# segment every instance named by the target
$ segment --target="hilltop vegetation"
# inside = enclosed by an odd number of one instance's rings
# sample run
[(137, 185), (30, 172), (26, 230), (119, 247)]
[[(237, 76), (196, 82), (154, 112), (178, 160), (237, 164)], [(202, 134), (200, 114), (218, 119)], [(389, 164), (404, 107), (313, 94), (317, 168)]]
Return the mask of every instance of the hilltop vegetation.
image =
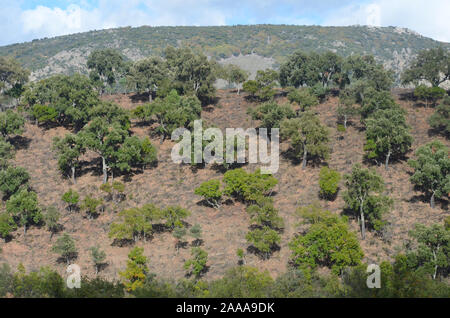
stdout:
[(201, 27), (150, 27), (146, 26), (135, 28), (130, 27), (95, 31), (38, 40), (26, 43), (16, 44), (0, 47), (0, 56), (14, 56), (27, 68), (33, 72), (32, 78), (41, 78), (57, 73), (62, 73), (87, 72), (85, 65), (89, 53), (96, 49), (105, 48), (116, 49), (129, 59), (134, 61), (147, 56), (162, 56), (166, 46), (191, 47), (195, 52), (204, 54), (218, 60), (233, 56), (255, 54), (273, 59), (273, 67), (277, 68), (290, 55), (297, 50), (324, 52), (330, 49), (342, 56), (372, 54), (387, 67), (395, 71), (397, 77), (410, 61), (420, 50), (442, 46), (448, 48), (449, 44), (439, 42), (421, 36), (408, 30), (393, 27), (379, 28), (360, 26), (338, 27), (272, 25), (255, 25), (241, 26)]

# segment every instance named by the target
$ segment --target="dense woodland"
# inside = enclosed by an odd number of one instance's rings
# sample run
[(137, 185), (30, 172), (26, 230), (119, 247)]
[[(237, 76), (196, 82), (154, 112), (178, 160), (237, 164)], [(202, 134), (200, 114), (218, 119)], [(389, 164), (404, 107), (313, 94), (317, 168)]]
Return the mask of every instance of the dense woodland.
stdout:
[[(255, 80), (249, 80), (246, 72), (235, 66), (223, 66), (188, 48), (176, 48), (168, 46), (161, 57), (153, 56), (134, 62), (127, 61), (117, 50), (105, 49), (92, 52), (87, 61), (88, 75), (57, 75), (35, 82), (28, 82), (29, 71), (12, 58), (0, 57), (0, 92), (6, 99), (14, 99), (14, 106), (0, 112), (0, 190), (2, 197), (0, 217), (0, 237), (9, 245), (19, 236), (25, 239), (30, 228), (48, 232), (50, 250), (62, 265), (76, 263), (79, 251), (76, 241), (59, 222), (66, 215), (82, 214), (90, 222), (94, 223), (115, 206), (123, 207), (109, 224), (108, 235), (111, 244), (128, 251), (127, 265), (113, 280), (100, 276), (110, 257), (95, 241), (88, 249), (95, 276), (83, 277), (82, 288), (69, 290), (59, 272), (47, 267), (29, 273), (21, 263), (16, 270), (5, 264), (0, 268), (0, 296), (29, 297), (122, 297), (126, 296), (149, 297), (450, 297), (448, 278), (450, 267), (450, 217), (448, 213), (450, 186), (450, 151), (447, 140), (450, 134), (450, 96), (440, 85), (450, 79), (450, 52), (442, 48), (423, 50), (402, 75), (402, 83), (416, 85), (414, 92), (407, 97), (434, 110), (428, 121), (437, 138), (420, 146), (411, 154), (414, 128), (407, 123), (406, 112), (391, 94), (395, 77), (370, 55), (344, 57), (332, 52), (311, 52), (297, 51), (288, 57), (278, 70), (258, 71)], [(193, 212), (182, 204), (166, 206), (151, 201), (139, 206), (127, 205), (133, 198), (126, 180), (144, 171), (160, 169), (158, 145), (164, 143), (178, 126), (193, 129), (193, 121), (201, 118), (205, 108), (220, 107), (214, 83), (218, 78), (226, 80), (236, 96), (244, 95), (254, 106), (247, 109), (247, 117), (263, 128), (280, 128), (284, 156), (303, 170), (321, 167), (318, 180), (320, 201), (296, 208), (297, 232), (284, 249), (289, 249), (288, 268), (274, 279), (269, 273), (247, 265), (246, 258), (255, 255), (262, 263), (270, 260), (281, 248), (281, 236), (287, 225), (276, 206), (278, 178), (242, 164), (191, 164), (193, 170), (212, 169), (220, 172), (220, 177), (207, 180), (191, 191), (206, 208), (219, 211), (230, 204), (244, 206), (249, 222), (245, 245), (235, 251), (236, 266), (228, 270), (222, 278), (210, 280), (203, 279), (211, 265), (205, 246), (205, 232), (200, 224), (188, 224), (187, 219)], [(395, 202), (377, 168), (397, 173), (393, 163), (406, 162), (412, 172), (409, 180), (432, 209), (441, 209), (443, 222), (428, 226), (418, 223), (409, 228), (408, 241), (402, 250), (380, 264), (383, 284), (381, 289), (366, 288), (367, 266), (361, 244), (374, 236), (383, 237)], [(49, 204), (33, 190), (31, 176), (27, 168), (14, 164), (14, 156), (26, 125), (47, 129), (63, 128), (68, 133), (53, 140), (52, 150), (61, 176), (70, 187), (59, 199), (64, 209)], [(363, 148), (364, 160), (352, 166), (349, 173), (342, 173), (330, 167), (331, 131), (320, 119), (316, 108), (330, 98), (338, 98), (335, 127), (343, 139), (350, 126), (358, 124), (365, 137)], [(144, 256), (144, 249), (151, 249), (153, 238), (169, 232), (175, 240), (175, 251), (189, 249), (191, 257), (182, 264), (186, 277), (177, 281), (162, 278), (151, 270), (152, 260)], [(86, 168), (82, 159), (88, 152), (92, 158), (102, 195), (78, 193), (75, 188), (79, 177)], [(121, 82), (142, 102), (129, 110), (107, 98), (108, 89)], [(339, 213), (332, 213), (323, 207), (340, 196), (345, 204)], [(132, 126), (150, 127), (151, 135), (143, 137), (133, 133)], [(349, 225), (356, 221), (358, 231)]]

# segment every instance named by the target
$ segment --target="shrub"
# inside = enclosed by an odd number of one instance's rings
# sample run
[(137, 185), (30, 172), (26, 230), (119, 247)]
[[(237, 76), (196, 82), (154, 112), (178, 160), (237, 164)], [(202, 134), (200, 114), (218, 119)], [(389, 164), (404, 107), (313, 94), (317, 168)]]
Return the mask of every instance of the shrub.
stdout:
[(197, 195), (202, 196), (207, 203), (211, 206), (215, 208), (219, 208), (220, 206), (222, 196), (222, 192), (220, 189), (220, 181), (218, 180), (210, 180), (201, 184), (200, 187), (196, 188), (194, 193)]
[(336, 196), (337, 192), (338, 192), (340, 179), (341, 179), (341, 175), (337, 171), (330, 169), (327, 167), (323, 167), (320, 172), (319, 177), (320, 195), (325, 198), (330, 199)]

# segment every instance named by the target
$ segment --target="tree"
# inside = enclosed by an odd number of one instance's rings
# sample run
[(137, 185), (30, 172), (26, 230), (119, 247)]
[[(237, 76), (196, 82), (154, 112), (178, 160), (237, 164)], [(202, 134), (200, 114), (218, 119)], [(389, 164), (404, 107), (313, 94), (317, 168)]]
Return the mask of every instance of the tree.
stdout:
[(24, 237), (26, 234), (27, 226), (31, 224), (37, 224), (41, 221), (42, 217), (41, 212), (38, 206), (37, 193), (23, 189), (11, 196), (11, 197), (6, 203), (6, 208), (7, 212), (11, 214), (18, 222), (23, 227), (24, 231)]
[(15, 88), (21, 88), (28, 80), (29, 74), (30, 76), (30, 71), (21, 67), (21, 66), (17, 60), (13, 58), (6, 57), (0, 56), (0, 95), (7, 93)]
[(329, 155), (330, 150), (327, 144), (329, 140), (329, 132), (327, 128), (321, 124), (319, 118), (311, 112), (305, 112), (298, 118), (284, 120), (281, 124), (281, 138), (290, 140), (291, 148), (293, 154), (297, 159), (302, 158), (302, 169), (306, 168), (308, 157), (311, 156), (327, 159)]
[(247, 173), (243, 168), (237, 168), (239, 169), (230, 170), (225, 173), (223, 179), (225, 186), (223, 193), (229, 196), (232, 196), (240, 200), (247, 202), (255, 202), (263, 196), (271, 194), (278, 181), (278, 180), (269, 174), (261, 174), (259, 168), (252, 173)]
[(208, 253), (200, 248), (198, 247), (194, 247), (191, 251), (192, 258), (188, 260), (184, 263), (184, 268), (189, 271), (190, 274), (196, 276), (194, 277), (199, 278), (203, 272), (205, 270), (208, 259)]
[(202, 241), (201, 239), (202, 235), (202, 229), (200, 225), (201, 224), (195, 224), (195, 225), (191, 227), (188, 234), (196, 240), (193, 243), (192, 241), (192, 245), (196, 246), (201, 245)]
[(67, 265), (69, 265), (71, 260), (77, 256), (78, 251), (75, 245), (75, 243), (71, 236), (66, 233), (65, 233), (61, 236), (60, 236), (52, 247), (52, 251), (60, 255), (66, 261)]
[(134, 247), (128, 255), (127, 267), (125, 271), (119, 273), (120, 276), (124, 278), (124, 283), (125, 287), (128, 292), (134, 291), (139, 288), (143, 286), (146, 279), (146, 275), (148, 271), (147, 262), (148, 262), (147, 257), (143, 256), (144, 248)]
[(165, 49), (165, 57), (170, 70), (174, 73), (174, 88), (176, 88), (180, 94), (192, 94), (198, 97), (201, 101), (205, 102), (215, 96), (215, 89), (213, 85), (216, 80), (212, 63), (208, 61), (207, 57), (202, 54), (195, 54), (188, 48), (182, 48), (176, 49), (170, 46)]
[(5, 140), (9, 135), (13, 134), (17, 134), (17, 135), (22, 133), (25, 122), (25, 121), (24, 117), (19, 114), (18, 113), (11, 110), (8, 110), (4, 112), (0, 112), (0, 131), (1, 137), (2, 135)]
[(130, 68), (127, 75), (127, 86), (134, 91), (147, 94), (150, 101), (152, 100), (152, 95), (158, 93), (158, 90), (163, 87), (168, 79), (171, 75), (165, 62), (159, 57), (151, 57), (135, 62)]
[(377, 91), (388, 91), (391, 89), (393, 82), (393, 72), (389, 70), (385, 70), (382, 64), (378, 64), (372, 55), (361, 56), (357, 55), (350, 55), (344, 63), (343, 71), (348, 77), (350, 83), (357, 84), (357, 86), (363, 83), (366, 88), (369, 87)]
[(249, 77), (248, 73), (237, 66), (232, 64), (229, 64), (224, 67), (224, 79), (228, 81), (230, 87), (232, 82), (237, 88), (237, 95), (239, 95), (240, 91), (240, 85), (245, 82), (248, 78)]
[(222, 196), (222, 192), (220, 189), (220, 181), (218, 180), (210, 180), (203, 183), (197, 188), (195, 189), (194, 193), (197, 195), (204, 197), (204, 200), (211, 206), (215, 208), (219, 208), (221, 203)]
[(151, 204), (147, 204), (140, 208), (134, 208), (121, 211), (118, 215), (123, 221), (119, 223), (112, 223), (110, 227), (109, 237), (120, 240), (126, 239), (127, 240), (134, 240), (135, 243), (141, 238), (145, 240), (150, 235), (153, 233), (153, 226), (152, 222), (156, 220), (160, 220), (164, 214), (158, 208)]
[(440, 133), (446, 136), (447, 138), (450, 137), (450, 97), (446, 97), (440, 105), (436, 107), (435, 113), (430, 117), (428, 121), (431, 127)]
[(339, 188), (339, 184), (341, 179), (341, 176), (338, 171), (333, 170), (327, 167), (323, 167), (320, 171), (319, 177), (320, 195), (325, 198), (329, 199), (335, 197)]
[(347, 88), (348, 89), (341, 90), (339, 96), (339, 105), (337, 111), (338, 119), (343, 122), (344, 128), (347, 129), (347, 125), (349, 118), (350, 118), (358, 114), (358, 110), (355, 106), (356, 102), (356, 97), (354, 96), (354, 92)]
[(103, 183), (106, 183), (108, 179), (108, 170), (112, 168), (117, 161), (117, 153), (120, 147), (124, 142), (129, 133), (119, 123), (115, 122), (112, 124), (108, 124), (104, 118), (99, 118), (97, 117), (92, 120), (83, 130), (80, 134), (87, 148), (97, 153), (102, 159)]
[(24, 168), (20, 167), (14, 167), (10, 166), (5, 169), (0, 171), (0, 190), (3, 195), (3, 199), (6, 200), (16, 193), (21, 189), (28, 188), (28, 183), (30, 179), (30, 175)]
[(443, 225), (437, 224), (427, 227), (422, 224), (416, 224), (414, 230), (410, 231), (410, 236), (416, 239), (418, 244), (417, 248), (408, 255), (409, 261), (413, 263), (415, 267), (423, 267), (426, 272), (432, 275), (433, 280), (435, 280), (438, 274), (446, 275), (450, 269), (450, 231), (446, 230)]
[(433, 106), (435, 105), (438, 99), (442, 99), (443, 97), (447, 95), (446, 91), (443, 89), (439, 87), (428, 87), (424, 85), (420, 85), (415, 88), (414, 92), (414, 96), (420, 100), (424, 100), (427, 108), (428, 106), (429, 101), (431, 101)]
[(256, 250), (261, 253), (264, 259), (268, 259), (273, 249), (279, 244), (281, 240), (280, 236), (277, 231), (274, 230), (267, 226), (263, 226), (265, 227), (259, 228), (254, 229), (246, 234), (246, 238), (247, 242), (253, 245)]
[(58, 113), (55, 108), (47, 105), (35, 104), (35, 105), (31, 107), (31, 112), (30, 112), (32, 116), (35, 120), (35, 124), (38, 126), (40, 123), (46, 125), (51, 123), (55, 123), (57, 121)]
[(69, 212), (73, 212), (72, 211), (77, 205), (79, 201), (79, 194), (75, 191), (71, 189), (68, 190), (70, 191), (65, 192), (61, 198), (68, 206)]
[(186, 228), (184, 227), (175, 227), (172, 233), (172, 234), (176, 240), (176, 244), (175, 245), (178, 253), (179, 248), (184, 245), (183, 240), (183, 239), (186, 235)]
[(273, 203), (273, 199), (269, 197), (262, 197), (254, 204), (248, 206), (246, 210), (250, 217), (252, 224), (259, 226), (266, 226), (272, 229), (280, 229), (284, 228), (284, 223), (282, 218), (278, 214), (278, 210), (274, 207)]
[(127, 137), (116, 153), (114, 155), (114, 164), (110, 168), (118, 170), (122, 172), (128, 172), (134, 167), (140, 167), (143, 171), (147, 165), (151, 165), (157, 163), (157, 149), (153, 146), (148, 137), (145, 137), (141, 139), (135, 136)]
[(318, 105), (319, 101), (317, 97), (313, 94), (309, 88), (301, 88), (299, 89), (291, 89), (287, 96), (288, 100), (292, 103), (294, 102), (298, 104), (301, 110), (301, 111), (305, 111), (309, 109), (314, 106)]
[(355, 234), (350, 231), (345, 220), (326, 215), (322, 220), (311, 225), (305, 235), (298, 235), (288, 244), (292, 252), (291, 258), (295, 265), (303, 269), (314, 269), (319, 265), (323, 265), (331, 267), (333, 273), (340, 274), (348, 266), (354, 266), (359, 264), (364, 255)]
[(123, 70), (124, 62), (123, 56), (115, 50), (111, 49), (104, 49), (92, 51), (88, 57), (87, 62), (87, 66), (90, 71), (89, 77), (95, 82), (99, 83), (101, 95), (104, 93), (104, 88), (106, 85), (113, 86), (117, 80), (118, 77)]
[(307, 53), (300, 51), (296, 51), (291, 55), (285, 63), (280, 66), (280, 83), (282, 87), (292, 86), (298, 88), (307, 85), (313, 86), (318, 80), (317, 74), (314, 70), (313, 64), (311, 62), (310, 57)]
[(165, 225), (167, 227), (172, 230), (176, 227), (181, 227), (185, 226), (183, 224), (184, 218), (188, 217), (191, 213), (186, 209), (182, 208), (179, 206), (170, 206), (168, 207), (162, 211), (162, 217), (166, 220)]
[(435, 198), (447, 197), (450, 192), (450, 165), (449, 148), (437, 140), (435, 140), (419, 148), (416, 152), (416, 160), (408, 160), (408, 164), (415, 170), (410, 179), (413, 184), (422, 189), (430, 199), (430, 204), (431, 208), (435, 208)]
[(365, 149), (368, 153), (368, 159), (380, 159), (380, 157), (385, 157), (385, 167), (387, 171), (390, 158), (397, 158), (406, 154), (409, 150), (413, 141), (413, 139), (410, 133), (410, 127), (406, 124), (405, 111), (401, 109), (386, 109), (384, 110), (378, 110), (365, 120), (366, 128), (366, 137), (367, 143)]
[(9, 213), (5, 212), (1, 212), (0, 215), (0, 237), (1, 237), (6, 241), (10, 235), (17, 227), (12, 216)]
[(99, 246), (93, 246), (89, 249), (91, 253), (91, 259), (94, 264), (95, 270), (95, 275), (98, 275), (98, 273), (101, 267), (104, 263), (106, 258), (106, 253), (102, 250), (101, 250)]
[(91, 219), (96, 216), (98, 215), (98, 213), (97, 208), (103, 203), (103, 199), (96, 199), (88, 195), (83, 200), (81, 205), (81, 209), (85, 210), (89, 219)]
[(15, 150), (13, 146), (7, 141), (2, 137), (0, 137), (0, 170), (2, 170), (8, 167), (9, 161), (9, 160), (14, 158), (15, 154)]
[(58, 163), (59, 169), (64, 173), (68, 173), (70, 170), (70, 173), (73, 184), (76, 184), (76, 169), (80, 167), (79, 158), (80, 156), (85, 153), (86, 149), (84, 145), (82, 137), (78, 135), (67, 133), (63, 138), (55, 137), (53, 141), (53, 149), (57, 151), (58, 155)]
[(158, 98), (152, 103), (148, 105), (147, 113), (155, 116), (159, 125), (156, 131), (162, 135), (162, 142), (166, 136), (170, 136), (175, 129), (184, 127), (185, 128), (192, 129), (194, 120), (199, 119), (201, 115), (201, 102), (194, 96), (179, 96), (176, 90), (173, 90), (163, 99)]
[(389, 91), (377, 91), (370, 89), (366, 91), (364, 99), (361, 103), (361, 107), (360, 111), (361, 115), (361, 120), (362, 122), (373, 114), (378, 110), (392, 109), (396, 109), (400, 108), (394, 99)]
[(380, 220), (380, 214), (388, 211), (393, 202), (388, 198), (381, 195), (381, 194), (384, 189), (384, 180), (373, 170), (365, 169), (361, 167), (362, 166), (358, 164), (353, 167), (351, 174), (344, 175), (345, 183), (347, 190), (343, 196), (347, 207), (356, 214), (359, 214), (359, 219), (361, 230), (362, 239), (365, 239), (366, 224), (367, 220), (371, 226), (378, 225), (374, 220)]
[(250, 93), (250, 95), (254, 98), (259, 90), (259, 86), (257, 81), (255, 80), (249, 80), (243, 83), (243, 90), (246, 92)]
[(50, 240), (51, 240), (53, 236), (60, 228), (60, 226), (58, 222), (60, 217), (60, 213), (57, 208), (53, 206), (50, 206), (45, 209), (45, 213), (43, 215), (43, 219), (45, 223), (47, 230), (50, 231)]
[(280, 128), (281, 121), (287, 118), (289, 119), (295, 117), (295, 113), (290, 104), (286, 104), (280, 105), (274, 101), (268, 101), (257, 107), (248, 109), (248, 113), (251, 115), (253, 120), (261, 120), (261, 124), (260, 127), (269, 129), (276, 128)]
[(402, 80), (403, 84), (415, 83), (416, 84), (420, 81), (424, 80), (430, 83), (433, 87), (437, 87), (445, 81), (450, 79), (450, 56), (449, 51), (441, 47), (426, 50), (422, 50), (415, 59), (411, 62), (410, 66), (406, 69), (402, 75)]
[(100, 100), (93, 83), (88, 77), (78, 74), (72, 75), (54, 75), (48, 78), (35, 82), (29, 84), (23, 94), (22, 101), (23, 105), (32, 109), (34, 105), (39, 104), (54, 108), (58, 115), (55, 119), (59, 125), (71, 126), (78, 130), (84, 126), (90, 119), (89, 111), (95, 106), (99, 104)]

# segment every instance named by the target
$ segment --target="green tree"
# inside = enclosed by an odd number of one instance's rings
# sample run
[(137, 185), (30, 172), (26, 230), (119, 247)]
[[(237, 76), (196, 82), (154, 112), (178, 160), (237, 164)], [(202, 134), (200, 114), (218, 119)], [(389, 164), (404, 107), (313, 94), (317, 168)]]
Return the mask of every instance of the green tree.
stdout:
[(61, 198), (68, 206), (69, 212), (73, 212), (72, 211), (77, 205), (79, 201), (79, 194), (75, 191), (71, 189), (68, 190), (70, 191), (65, 192)]
[(450, 137), (450, 97), (446, 97), (440, 105), (436, 107), (435, 113), (430, 117), (428, 121), (431, 127), (440, 133), (446, 136), (447, 138)]
[(125, 287), (128, 292), (134, 291), (139, 288), (143, 286), (146, 279), (146, 275), (148, 272), (147, 261), (148, 263), (147, 257), (143, 256), (144, 248), (134, 247), (128, 255), (127, 267), (125, 271), (118, 273), (124, 279), (124, 283)]
[(142, 239), (146, 240), (147, 237), (153, 233), (153, 226), (152, 221), (159, 220), (162, 218), (162, 212), (151, 203), (140, 208), (134, 208), (121, 211), (118, 215), (122, 221), (119, 223), (112, 223), (110, 227), (109, 237), (120, 240), (124, 239), (137, 241), (142, 238)]
[(349, 119), (358, 114), (358, 109), (355, 104), (357, 102), (353, 92), (349, 89), (345, 89), (340, 91), (339, 98), (339, 105), (337, 111), (338, 118), (342, 123), (343, 121), (344, 128), (347, 129), (347, 124)]
[(160, 57), (151, 57), (135, 62), (130, 68), (127, 74), (127, 86), (134, 91), (147, 94), (150, 101), (152, 100), (152, 95), (158, 93), (158, 90), (162, 88), (166, 85), (166, 81), (170, 78), (172, 74), (170, 74), (166, 64)]
[(400, 107), (396, 103), (392, 95), (389, 91), (378, 91), (370, 89), (365, 92), (364, 100), (361, 103), (361, 107), (360, 111), (361, 115), (361, 120), (362, 122), (373, 114), (378, 110), (393, 109), (399, 109)]
[(320, 195), (325, 198), (329, 199), (335, 197), (339, 188), (339, 184), (341, 179), (341, 176), (338, 171), (333, 170), (327, 167), (323, 167), (320, 171), (319, 177)]
[(314, 157), (326, 159), (328, 158), (330, 150), (328, 145), (329, 137), (329, 132), (327, 128), (321, 124), (319, 118), (311, 112), (305, 112), (298, 118), (284, 120), (281, 125), (281, 135), (283, 139), (288, 139), (291, 145), (290, 147), (296, 159), (302, 158), (302, 169), (306, 168), (308, 157)]
[(410, 236), (417, 240), (417, 248), (407, 255), (409, 261), (413, 263), (415, 267), (421, 267), (435, 279), (438, 275), (445, 275), (450, 269), (450, 231), (446, 230), (443, 225), (437, 224), (427, 227), (422, 224), (416, 224), (414, 230), (410, 231)]
[(433, 106), (435, 105), (438, 99), (442, 99), (443, 97), (447, 95), (446, 91), (443, 89), (439, 87), (428, 87), (425, 85), (420, 85), (415, 88), (414, 92), (414, 96), (420, 100), (424, 100), (427, 108), (430, 100), (431, 101)]
[(101, 267), (105, 262), (106, 258), (106, 253), (102, 250), (101, 250), (99, 246), (93, 246), (89, 249), (91, 253), (91, 259), (94, 264), (95, 270), (95, 275), (98, 275), (98, 273)]
[(7, 141), (2, 137), (0, 137), (0, 170), (2, 170), (8, 167), (9, 161), (9, 160), (14, 158), (15, 154), (15, 150), (13, 146)]
[(52, 247), (52, 252), (59, 254), (62, 258), (64, 258), (67, 264), (68, 265), (69, 265), (71, 260), (75, 258), (76, 258), (78, 250), (77, 249), (75, 245), (75, 243), (71, 236), (66, 233), (65, 233), (61, 236), (60, 236)]
[(365, 120), (366, 128), (366, 134), (367, 144), (365, 148), (368, 153), (368, 159), (380, 159), (380, 157), (384, 157), (386, 171), (388, 168), (390, 158), (398, 158), (406, 154), (409, 150), (413, 141), (413, 139), (410, 133), (410, 127), (406, 124), (405, 112), (401, 109), (387, 109), (383, 110), (378, 110)]
[(11, 214), (24, 229), (24, 235), (25, 237), (28, 225), (33, 224), (37, 224), (42, 220), (42, 215), (38, 205), (37, 193), (23, 189), (11, 196), (11, 197), (6, 203), (6, 208), (7, 212)]
[(50, 206), (45, 209), (45, 211), (43, 215), (43, 219), (45, 223), (47, 229), (50, 233), (50, 240), (51, 240), (53, 236), (60, 228), (60, 226), (58, 222), (60, 218), (60, 213), (58, 209), (54, 206)]
[(273, 229), (280, 229), (284, 228), (284, 224), (283, 219), (279, 216), (278, 211), (273, 204), (273, 199), (269, 197), (262, 197), (254, 204), (248, 206), (246, 210), (250, 217), (252, 224), (259, 226), (267, 226)]
[(251, 231), (247, 233), (246, 238), (247, 242), (253, 246), (263, 257), (264, 259), (268, 259), (271, 253), (277, 245), (281, 243), (281, 238), (277, 231), (274, 230), (267, 226), (260, 228), (256, 228)]
[(36, 125), (42, 124), (46, 125), (57, 122), (58, 113), (54, 107), (46, 105), (36, 104), (31, 107), (31, 111), (30, 112), (32, 116), (35, 120)]
[(16, 59), (8, 57), (0, 56), (0, 96), (7, 93), (15, 88), (21, 88), (28, 80), (30, 74), (29, 70), (23, 68)]
[(429, 82), (432, 86), (437, 87), (442, 83), (450, 79), (450, 55), (447, 49), (441, 47), (421, 51), (415, 59), (411, 62), (410, 66), (406, 69), (402, 75), (402, 80), (403, 84), (415, 83), (416, 84), (420, 81), (424, 80)]
[(218, 180), (210, 180), (203, 183), (197, 188), (195, 189), (194, 193), (197, 195), (202, 196), (207, 203), (211, 206), (215, 208), (219, 208), (221, 203), (222, 195), (222, 191), (220, 188), (220, 181)]
[(59, 125), (71, 126), (78, 130), (84, 126), (89, 121), (90, 117), (89, 113), (91, 109), (100, 103), (99, 97), (92, 82), (88, 77), (78, 74), (72, 75), (54, 75), (48, 78), (35, 82), (29, 84), (24, 92), (21, 100), (23, 105), (32, 109), (35, 104), (46, 105), (54, 108), (58, 114), (56, 120)]
[(200, 248), (198, 247), (194, 247), (191, 251), (192, 258), (188, 260), (184, 263), (184, 268), (189, 271), (189, 274), (193, 275), (197, 278), (199, 278), (203, 272), (205, 270), (208, 259), (208, 253)]
[(225, 186), (223, 193), (225, 194), (247, 202), (255, 202), (262, 196), (271, 194), (278, 181), (278, 180), (269, 174), (261, 174), (260, 168), (251, 173), (247, 173), (243, 168), (237, 168), (239, 169), (230, 170), (225, 173), (223, 179)]
[(91, 219), (99, 214), (97, 208), (103, 203), (103, 199), (96, 199), (88, 195), (83, 200), (81, 204), (81, 209), (86, 211), (88, 218), (89, 219)]
[(172, 234), (176, 240), (176, 244), (175, 245), (178, 253), (179, 248), (184, 245), (185, 241), (183, 240), (187, 233), (185, 227), (175, 227), (172, 233)]
[(1, 136), (6, 139), (9, 135), (16, 134), (20, 134), (23, 132), (23, 128), (25, 123), (25, 121), (24, 117), (19, 114), (18, 113), (11, 110), (8, 110), (4, 112), (0, 112), (0, 132)]
[(162, 211), (162, 216), (165, 220), (165, 226), (172, 230), (176, 227), (183, 227), (184, 218), (188, 217), (191, 214), (190, 211), (179, 206), (170, 206), (168, 207)]
[(17, 229), (16, 223), (15, 223), (13, 218), (9, 213), (5, 212), (1, 212), (0, 215), (0, 237), (1, 237), (6, 241), (12, 232)]
[(237, 66), (232, 64), (229, 64), (224, 67), (224, 73), (223, 77), (228, 83), (230, 87), (232, 83), (233, 84), (237, 87), (237, 95), (241, 94), (240, 93), (240, 85), (246, 81), (248, 79), (249, 75), (248, 73)]
[(120, 53), (113, 49), (102, 49), (98, 50), (92, 51), (88, 57), (87, 62), (87, 66), (90, 71), (89, 77), (95, 82), (99, 84), (101, 94), (105, 93), (104, 92), (105, 85), (113, 86), (123, 71), (124, 63), (124, 58)]
[(422, 189), (430, 199), (430, 205), (433, 209), (435, 206), (435, 198), (447, 197), (450, 192), (450, 165), (449, 148), (437, 140), (436, 140), (418, 148), (416, 152), (416, 160), (408, 160), (408, 164), (415, 170), (410, 179), (413, 184)]
[(123, 128), (120, 124), (116, 122), (111, 125), (107, 123), (104, 118), (94, 118), (83, 130), (80, 135), (88, 149), (89, 149), (97, 153), (102, 158), (103, 183), (106, 183), (108, 179), (108, 170), (111, 170), (117, 162), (117, 154), (120, 147), (128, 136), (128, 131)]
[(384, 189), (384, 180), (373, 170), (365, 169), (361, 167), (362, 166), (358, 164), (353, 167), (351, 174), (344, 175), (345, 183), (347, 190), (344, 194), (344, 200), (348, 209), (359, 215), (359, 219), (361, 230), (362, 239), (365, 240), (366, 223), (368, 220), (370, 225), (376, 228), (381, 225), (374, 221), (380, 220), (380, 214), (388, 211), (390, 206), (393, 204), (391, 200), (381, 194)]
[(3, 195), (3, 199), (6, 200), (16, 193), (21, 189), (28, 188), (28, 183), (30, 179), (30, 175), (24, 168), (20, 167), (14, 167), (10, 166), (5, 169), (0, 171), (0, 190)]
[(80, 165), (79, 159), (81, 155), (85, 153), (86, 149), (83, 142), (83, 139), (78, 135), (67, 133), (63, 138), (55, 137), (53, 141), (53, 148), (58, 154), (58, 165), (60, 170), (64, 173), (70, 173), (73, 184), (76, 184), (76, 170)]
[(319, 104), (319, 99), (312, 93), (310, 88), (300, 88), (298, 89), (291, 89), (287, 96), (288, 100), (292, 103), (294, 102), (299, 106), (301, 111), (305, 111), (310, 109), (310, 108)]
[(261, 124), (260, 127), (269, 129), (274, 128), (280, 128), (280, 124), (283, 120), (287, 118), (289, 119), (295, 117), (295, 113), (290, 104), (286, 104), (280, 105), (274, 101), (268, 101), (257, 107), (248, 109), (248, 113), (251, 115), (253, 120), (261, 120)]
[(291, 258), (295, 265), (305, 269), (314, 269), (319, 265), (324, 265), (330, 267), (335, 274), (341, 274), (343, 270), (348, 266), (354, 266), (359, 264), (364, 255), (355, 234), (350, 231), (345, 219), (332, 216), (330, 212), (324, 212), (323, 218), (312, 224), (305, 235), (297, 235), (289, 244), (292, 254)]
[(192, 245), (196, 246), (201, 245), (202, 241), (201, 239), (202, 235), (202, 229), (200, 225), (201, 224), (195, 224), (195, 225), (191, 227), (188, 234), (196, 240), (193, 243), (192, 241)]

